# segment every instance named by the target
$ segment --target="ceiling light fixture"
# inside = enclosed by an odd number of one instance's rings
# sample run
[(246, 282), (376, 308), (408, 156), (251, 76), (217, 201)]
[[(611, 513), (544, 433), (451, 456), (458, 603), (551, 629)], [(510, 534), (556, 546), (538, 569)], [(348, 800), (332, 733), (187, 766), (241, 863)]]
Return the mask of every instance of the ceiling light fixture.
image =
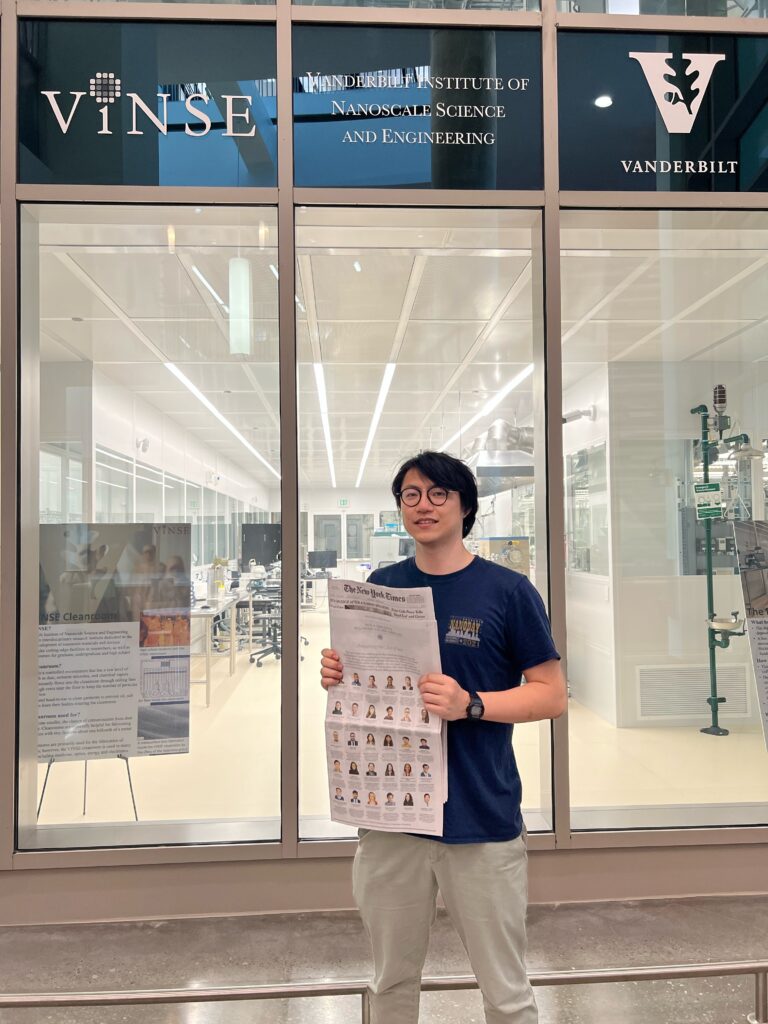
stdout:
[(166, 361), (164, 365), (198, 400), (241, 444), (279, 480), (280, 474), (256, 449), (243, 435), (210, 401), (178, 368), (175, 364)]
[(229, 260), (229, 347), (230, 355), (250, 355), (252, 343), (251, 333), (253, 312), (252, 279), (249, 261), (243, 257), (234, 257)]
[(194, 264), (192, 267), (192, 271), (212, 296), (217, 303), (229, 314), (229, 308), (204, 275), (200, 271)]
[(385, 368), (367, 439), (363, 453), (355, 487), (359, 488), (375, 434), (396, 367), (396, 363), (387, 363)]
[(613, 104), (613, 100), (611, 96), (607, 95), (602, 95), (597, 97), (594, 101), (595, 106), (601, 109), (610, 108)]
[(357, 273), (361, 273), (362, 271), (362, 267), (359, 261), (360, 260), (355, 260), (353, 264), (353, 268)]
[(322, 423), (332, 487), (336, 489), (336, 481), (331, 438), (328, 412), (327, 395), (324, 377), (324, 369), (322, 363), (313, 363)]
[(484, 406), (446, 442), (441, 445), (439, 451), (444, 451), (465, 432), (495, 409), (503, 400), (509, 394), (523, 382), (533, 373), (534, 367), (532, 362), (513, 378), (490, 399), (486, 402)]

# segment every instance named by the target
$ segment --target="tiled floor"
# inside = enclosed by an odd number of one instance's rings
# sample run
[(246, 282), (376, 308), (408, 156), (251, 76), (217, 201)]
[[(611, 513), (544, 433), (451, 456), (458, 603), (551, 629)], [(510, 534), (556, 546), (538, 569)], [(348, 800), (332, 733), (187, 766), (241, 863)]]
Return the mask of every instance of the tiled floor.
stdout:
[[(0, 929), (0, 991), (90, 990), (282, 983), (305, 980), (367, 977), (370, 969), (367, 947), (357, 915), (350, 913), (164, 921), (136, 923)], [(529, 912), (530, 971), (767, 958), (767, 896), (673, 901), (535, 906)], [(541, 1024), (740, 1024), (753, 1009), (752, 978), (537, 989)], [(359, 1024), (360, 998), (328, 998), (252, 1003), (193, 1004), (136, 1008), (0, 1011), (1, 1024)], [(481, 1024), (484, 1018), (477, 991), (424, 995), (420, 1024)], [(429, 975), (468, 973), (466, 957), (448, 919), (441, 912), (434, 929), (426, 970)]]

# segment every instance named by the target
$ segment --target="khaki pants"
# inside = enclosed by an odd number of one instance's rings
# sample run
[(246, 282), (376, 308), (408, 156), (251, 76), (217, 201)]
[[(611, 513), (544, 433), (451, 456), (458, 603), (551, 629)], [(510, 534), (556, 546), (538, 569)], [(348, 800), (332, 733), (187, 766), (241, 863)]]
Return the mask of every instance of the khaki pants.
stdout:
[(524, 837), (508, 842), (452, 845), (397, 833), (363, 831), (353, 867), (354, 895), (373, 949), (374, 971), (371, 994), (373, 1024), (418, 1024), (420, 982), (439, 890), (468, 955), (483, 996), (487, 1024), (536, 1024), (538, 1017), (534, 996), (525, 972), (525, 920), (527, 905), (527, 857)]

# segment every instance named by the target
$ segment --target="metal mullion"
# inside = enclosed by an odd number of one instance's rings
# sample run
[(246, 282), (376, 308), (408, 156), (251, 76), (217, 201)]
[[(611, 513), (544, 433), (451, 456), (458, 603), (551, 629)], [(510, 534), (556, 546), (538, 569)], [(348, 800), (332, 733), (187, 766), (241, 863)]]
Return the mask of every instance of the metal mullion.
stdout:
[(101, 847), (17, 852), (13, 858), (13, 868), (25, 870), (59, 870), (112, 867), (196, 864), (215, 863), (231, 863), (260, 860), (279, 860), (281, 856), (280, 842), (252, 843), (195, 844), (131, 847)]
[(572, 833), (570, 845), (572, 849), (605, 849), (618, 848), (702, 846), (757, 845), (768, 845), (768, 827), (762, 826), (704, 826), (688, 828), (634, 829), (595, 831), (576, 831)]
[(212, 3), (181, 3), (103, 2), (95, 4), (86, 0), (19, 0), (17, 7), (18, 17), (33, 18), (54, 18), (62, 20), (116, 20), (127, 21), (136, 20), (157, 22), (170, 21), (196, 22), (213, 21), (218, 23), (235, 22), (276, 22), (276, 10), (274, 5), (227, 5)]
[(533, 11), (513, 12), (478, 11), (454, 9), (409, 9), (405, 12), (401, 10), (383, 7), (327, 7), (296, 5), (292, 8), (292, 19), (295, 24), (309, 23), (380, 25), (396, 25), (402, 28), (422, 26), (447, 26), (497, 28), (541, 28), (542, 14)]
[(494, 208), (531, 208), (542, 207), (544, 203), (544, 190), (538, 190), (464, 190), (361, 188), (298, 188), (293, 192), (296, 205), (345, 206), (366, 206), (381, 207), (390, 206), (449, 207), (464, 208), (471, 207)]
[(298, 713), (300, 625), (299, 614), (299, 551), (297, 389), (295, 303), (295, 244), (293, 186), (293, 109), (292, 26), (289, 0), (278, 0), (277, 11), (278, 211), (280, 438), (282, 551), (282, 586), (281, 737), (281, 848), (283, 857), (297, 857), (299, 832)]
[(703, 192), (688, 193), (676, 192), (582, 191), (565, 191), (560, 194), (561, 208), (583, 209), (588, 208), (606, 209), (711, 210), (752, 209), (765, 210), (768, 206), (768, 192), (737, 193)]
[(620, 15), (580, 14), (569, 12), (558, 12), (556, 18), (558, 28), (569, 30), (608, 31), (632, 33), (637, 32), (666, 34), (679, 33), (690, 35), (715, 34), (750, 34), (765, 35), (768, 30), (768, 22), (764, 19), (732, 19), (725, 17), (676, 16), (670, 15)]
[(0, 384), (0, 412), (2, 419), (0, 451), (0, 645), (3, 651), (3, 670), (0, 676), (0, 870), (11, 869), (15, 843), (16, 716), (17, 712), (17, 601), (17, 489), (18, 443), (17, 338), (17, 255), (18, 235), (15, 193), (16, 176), (17, 82), (17, 23), (14, 0), (2, 0), (1, 13), (0, 64), (3, 70), (3, 86), (0, 97), (0, 230), (2, 239), (2, 256), (0, 266), (0, 365), (2, 369)]
[[(542, 88), (545, 195), (544, 211), (545, 359), (546, 372), (545, 395), (547, 462), (547, 533), (549, 568), (549, 611), (555, 643), (562, 656), (565, 674), (567, 645), (566, 614), (565, 556), (562, 540), (565, 533), (562, 419), (562, 363), (559, 166), (556, 0), (543, 0), (542, 59)], [(570, 796), (568, 711), (552, 724), (552, 772), (554, 828), (557, 847), (570, 846)]]
[(196, 206), (213, 205), (260, 206), (277, 204), (278, 192), (276, 188), (201, 187), (175, 186), (84, 185), (60, 185), (18, 184), (16, 188), (16, 200), (22, 202), (117, 204), (192, 205)]

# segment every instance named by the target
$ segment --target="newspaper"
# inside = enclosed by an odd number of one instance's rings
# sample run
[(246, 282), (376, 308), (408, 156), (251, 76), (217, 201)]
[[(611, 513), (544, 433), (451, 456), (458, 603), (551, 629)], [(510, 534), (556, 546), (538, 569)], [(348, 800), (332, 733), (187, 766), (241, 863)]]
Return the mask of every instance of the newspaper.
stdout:
[(331, 818), (341, 823), (383, 831), (408, 832), (440, 836), (443, 828), (443, 804), (447, 797), (447, 768), (445, 754), (445, 731), (440, 719), (425, 708), (417, 684), (423, 674), (441, 671), (438, 637), (430, 588), (399, 589), (347, 580), (330, 580), (328, 587), (332, 647), (339, 653), (343, 666), (343, 682), (329, 688), (326, 716), (326, 736)]

